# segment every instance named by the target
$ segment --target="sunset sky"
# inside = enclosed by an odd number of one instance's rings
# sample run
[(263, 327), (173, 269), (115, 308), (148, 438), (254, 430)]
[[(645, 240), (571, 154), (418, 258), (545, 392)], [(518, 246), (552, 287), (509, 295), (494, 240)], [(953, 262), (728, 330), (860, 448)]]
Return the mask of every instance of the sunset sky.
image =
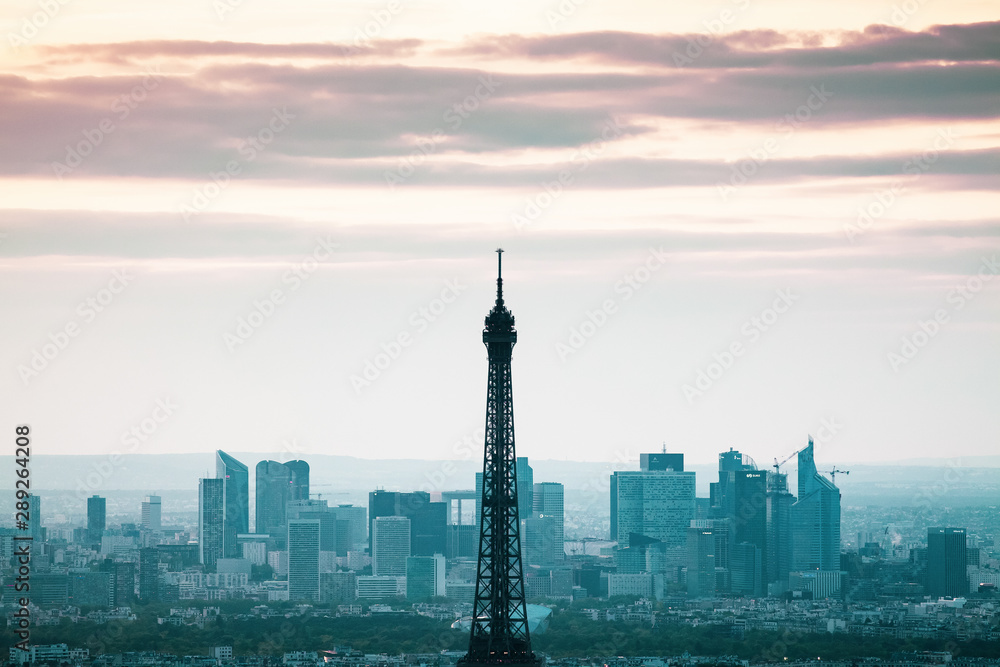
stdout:
[(496, 247), (503, 246), (505, 297), (520, 330), (513, 370), (518, 454), (538, 459), (631, 461), (664, 445), (702, 463), (733, 446), (766, 463), (819, 436), (818, 463), (998, 454), (1000, 436), (1000, 7), (986, 0), (801, 3), (779, 0), (456, 3), (395, 0), (278, 3), (261, 0), (175, 0), (165, 3), (94, 0), (15, 0), (0, 5), (0, 367), (4, 423), (33, 425), (35, 455), (64, 453), (253, 451), (272, 458), (328, 453), (377, 458), (477, 458), (463, 442), (480, 439), (485, 414), (486, 354), (480, 331), (495, 294)]

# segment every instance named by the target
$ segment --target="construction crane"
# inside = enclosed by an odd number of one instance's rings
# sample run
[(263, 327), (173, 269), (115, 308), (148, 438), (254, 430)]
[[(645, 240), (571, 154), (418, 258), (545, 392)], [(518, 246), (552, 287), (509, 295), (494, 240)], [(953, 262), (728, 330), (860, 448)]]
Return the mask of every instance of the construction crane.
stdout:
[[(775, 457), (773, 466), (776, 474), (779, 472), (779, 467), (786, 463), (798, 454), (800, 450), (792, 453), (779, 462)], [(812, 436), (809, 434), (808, 439), (809, 446), (813, 444)]]
[(786, 463), (798, 454), (798, 452), (794, 452), (779, 462), (775, 457), (773, 466), (775, 470), (775, 474), (778, 474), (780, 466)]
[[(320, 483), (318, 484), (314, 483), (309, 485), (311, 490), (318, 487), (326, 487), (335, 486), (331, 483)], [(322, 500), (324, 493), (311, 492), (309, 495), (312, 496), (316, 496), (320, 500)]]
[(835, 484), (835, 474), (841, 473), (847, 475), (851, 471), (841, 470), (835, 468), (830, 471), (821, 471), (831, 476), (831, 482)]

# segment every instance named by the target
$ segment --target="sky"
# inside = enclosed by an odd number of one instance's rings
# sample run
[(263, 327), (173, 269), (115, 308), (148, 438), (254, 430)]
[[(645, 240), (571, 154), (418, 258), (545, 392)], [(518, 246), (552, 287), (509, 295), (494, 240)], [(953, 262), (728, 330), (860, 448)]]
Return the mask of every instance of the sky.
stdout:
[(377, 458), (480, 458), (488, 366), (480, 329), (496, 295), (496, 247), (504, 247), (504, 295), (520, 331), (512, 359), (518, 455), (536, 458), (634, 463), (642, 451), (676, 450), (703, 464), (734, 447), (765, 463), (791, 455), (813, 435), (821, 465), (996, 454), (1000, 449), (1000, 224), (1000, 19), (995, 2), (730, 0), (697, 3), (579, 0), (485, 4), (390, 0), (280, 3), (261, 0), (112, 1), (16, 0), (0, 4), (0, 391), (8, 434), (20, 423), (32, 426), (33, 455), (250, 451), (281, 460), (321, 453)]

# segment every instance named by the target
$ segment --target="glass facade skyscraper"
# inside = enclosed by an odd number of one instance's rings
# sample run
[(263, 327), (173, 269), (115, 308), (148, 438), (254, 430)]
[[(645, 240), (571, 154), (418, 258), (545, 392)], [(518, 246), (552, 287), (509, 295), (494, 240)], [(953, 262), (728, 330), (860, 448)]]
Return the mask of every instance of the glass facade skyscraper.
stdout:
[(929, 527), (928, 531), (927, 544), (927, 593), (933, 597), (959, 597), (969, 595), (969, 586), (967, 571), (967, 542), (966, 529), (949, 527)]
[(670, 562), (682, 563), (685, 559), (688, 527), (695, 516), (695, 472), (659, 471), (617, 471), (611, 475), (610, 486), (611, 518), (611, 538), (624, 548), (630, 546), (630, 535), (637, 534), (662, 541)]
[(798, 453), (798, 499), (790, 508), (792, 535), (792, 569), (798, 571), (811, 570), (840, 571), (840, 491), (830, 480), (816, 471), (813, 443), (810, 438), (808, 446)]
[(223, 556), (224, 496), (223, 498), (224, 480), (216, 478), (199, 479), (198, 513), (199, 543), (199, 562), (211, 571), (215, 569), (218, 559)]
[(320, 521), (316, 519), (293, 519), (288, 521), (287, 543), (288, 557), (288, 589), (290, 601), (301, 600), (319, 601), (320, 597), (320, 536), (321, 532)]
[(247, 466), (221, 450), (217, 450), (216, 463), (216, 478), (223, 480), (223, 556), (227, 558), (238, 558), (242, 556), (242, 547), (237, 541), (238, 534), (249, 533), (249, 482)]

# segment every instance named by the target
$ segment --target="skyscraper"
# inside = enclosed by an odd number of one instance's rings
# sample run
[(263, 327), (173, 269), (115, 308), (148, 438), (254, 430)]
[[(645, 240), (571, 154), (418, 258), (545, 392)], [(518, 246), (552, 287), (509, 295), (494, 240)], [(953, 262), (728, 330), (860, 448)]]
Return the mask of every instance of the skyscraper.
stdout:
[(210, 570), (214, 570), (218, 559), (223, 557), (224, 491), (224, 480), (216, 478), (199, 479), (199, 508), (198, 512), (199, 532), (199, 562)]
[(557, 564), (555, 516), (531, 516), (521, 521), (522, 529), (522, 557), (525, 564), (532, 566), (550, 567)]
[(255, 469), (255, 533), (281, 535), (285, 532), (286, 518), (286, 505), (293, 495), (294, 475), (292, 469), (279, 462), (266, 460), (258, 463)]
[(791, 508), (795, 501), (787, 486), (787, 475), (779, 473), (769, 473), (767, 497), (767, 544), (765, 565), (766, 571), (766, 584), (773, 585), (775, 594), (785, 590), (788, 584), (788, 577), (791, 567), (792, 534), (791, 529)]
[(411, 520), (401, 516), (380, 516), (373, 522), (373, 535), (372, 570), (374, 576), (406, 576), (406, 569), (407, 559), (411, 553)]
[(745, 541), (731, 545), (730, 551), (731, 592), (745, 596), (759, 596), (763, 593), (762, 571), (763, 571), (761, 550), (757, 545), (750, 542)]
[(502, 249), (498, 249), (497, 295), (494, 306), (486, 318), (482, 339), (488, 350), (488, 381), (483, 473), (481, 487), (481, 525), (477, 566), (477, 574), (468, 653), (457, 662), (464, 667), (496, 666), (515, 667), (540, 664), (531, 647), (526, 605), (521, 553), (518, 487), (513, 417), (511, 369), (512, 351), (517, 339), (514, 317), (503, 302), (501, 269)]
[(247, 466), (221, 450), (217, 450), (216, 463), (216, 477), (223, 480), (224, 515), (223, 528), (223, 556), (227, 558), (240, 558), (242, 550), (237, 540), (237, 535), (249, 533), (249, 483)]
[(411, 556), (407, 558), (406, 573), (407, 585), (407, 598), (413, 600), (425, 600), (435, 597), (442, 597), (446, 595), (445, 580), (445, 557), (441, 554), (436, 554), (432, 556)]
[(369, 539), (373, 548), (373, 526), (376, 519), (383, 516), (401, 516), (411, 519), (411, 555), (431, 555), (445, 552), (447, 547), (447, 520), (448, 504), (444, 502), (431, 502), (430, 494), (426, 492), (405, 493), (377, 490), (369, 493)]
[(810, 437), (809, 444), (798, 455), (798, 499), (790, 508), (792, 531), (792, 569), (798, 571), (807, 570), (840, 571), (840, 491), (832, 482), (817, 472), (814, 460), (813, 442)]
[(161, 496), (151, 495), (145, 498), (141, 505), (141, 519), (143, 527), (152, 531), (158, 531), (162, 529), (161, 512)]
[(154, 547), (140, 549), (139, 556), (139, 600), (145, 603), (159, 600), (159, 551)]
[(677, 472), (684, 472), (684, 457), (683, 453), (668, 453), (664, 451), (656, 453), (640, 453), (640, 470), (645, 471), (656, 471), (673, 470)]
[(728, 518), (733, 523), (737, 514), (736, 479), (737, 473), (758, 470), (751, 458), (731, 448), (730, 451), (719, 453), (718, 475), (719, 481), (710, 484), (710, 503), (712, 508), (713, 518)]
[(89, 539), (93, 541), (99, 541), (103, 532), (106, 527), (106, 498), (94, 495), (87, 499), (88, 535)]
[[(748, 595), (759, 595), (764, 594), (765, 562), (768, 558), (767, 547), (767, 475), (766, 471), (745, 469), (733, 472), (733, 486), (735, 515), (729, 517), (732, 534), (731, 538), (730, 567), (734, 593), (742, 592)], [(749, 567), (755, 568), (755, 571), (740, 571)], [(736, 587), (739, 582), (743, 588)]]
[(684, 561), (687, 542), (687, 530), (695, 516), (695, 472), (659, 471), (617, 471), (611, 475), (610, 499), (611, 503), (611, 539), (617, 541), (622, 548), (629, 547), (631, 534), (637, 534), (663, 541), (669, 563)]
[(336, 516), (338, 521), (346, 521), (350, 524), (349, 535), (347, 539), (341, 540), (338, 532), (338, 540), (337, 546), (339, 555), (345, 555), (348, 550), (356, 550), (357, 546), (368, 542), (368, 531), (367, 508), (350, 504), (339, 504), (335, 509)]
[(552, 517), (553, 542), (552, 543), (553, 555), (556, 562), (560, 562), (565, 559), (564, 546), (564, 488), (562, 484), (552, 482), (534, 483), (533, 504), (533, 514), (539, 518)]
[(307, 600), (318, 601), (320, 597), (320, 521), (315, 519), (289, 519), (288, 524), (287, 542), (288, 560), (288, 582), (289, 600)]
[(135, 596), (136, 572), (134, 563), (117, 561), (107, 558), (99, 566), (100, 571), (111, 574), (112, 586), (111, 606), (124, 606), (130, 604)]
[(28, 498), (29, 510), (29, 517), (27, 529), (32, 539), (32, 543), (30, 547), (31, 553), (37, 555), (41, 555), (43, 548), (43, 543), (45, 540), (45, 532), (42, 525), (41, 498), (37, 495), (29, 494)]
[(966, 529), (949, 527), (928, 527), (927, 550), (927, 593), (933, 597), (959, 597), (969, 595), (969, 586), (967, 571), (967, 540)]
[(516, 472), (518, 488), (519, 514), (519, 519), (524, 520), (532, 516), (534, 509), (534, 491), (533, 470), (529, 464), (527, 457), (516, 457)]
[(709, 524), (709, 521), (692, 521), (692, 525), (687, 530), (687, 587), (688, 595), (692, 597), (714, 597), (716, 585), (715, 560), (715, 549), (716, 539), (713, 528), (708, 525), (701, 526), (697, 524)]
[(337, 534), (337, 516), (334, 510), (329, 508), (326, 500), (314, 499), (307, 500), (293, 500), (288, 502), (286, 510), (288, 521), (300, 519), (309, 519), (318, 521), (320, 526), (319, 547), (321, 551), (334, 552), (338, 551)]
[(292, 471), (293, 475), (291, 483), (292, 490), (289, 500), (308, 500), (310, 497), (310, 469), (308, 463), (303, 460), (294, 460), (283, 463), (285, 467)]

